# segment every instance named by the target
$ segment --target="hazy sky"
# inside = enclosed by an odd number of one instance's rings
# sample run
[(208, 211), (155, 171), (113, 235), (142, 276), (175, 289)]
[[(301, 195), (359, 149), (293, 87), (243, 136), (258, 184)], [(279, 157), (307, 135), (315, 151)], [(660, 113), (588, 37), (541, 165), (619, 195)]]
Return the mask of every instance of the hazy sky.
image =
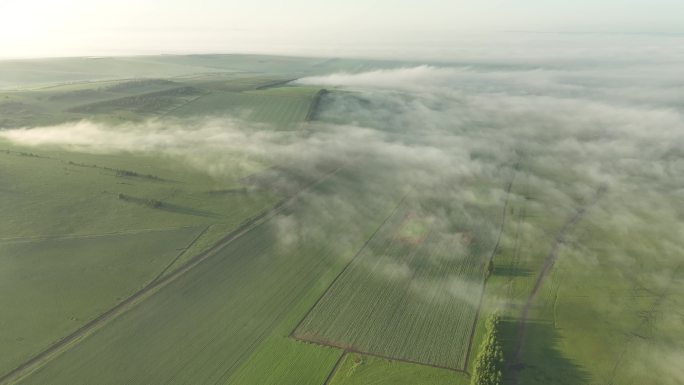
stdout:
[(346, 46), (371, 42), (378, 44), (400, 44), (404, 41), (424, 42), (473, 32), (512, 31), (575, 32), (621, 32), (684, 33), (684, 0), (378, 0), (193, 0), (0, 0), (0, 57), (105, 54), (212, 51), (217, 52), (266, 51), (271, 47), (280, 52), (306, 47), (331, 47), (338, 43)]

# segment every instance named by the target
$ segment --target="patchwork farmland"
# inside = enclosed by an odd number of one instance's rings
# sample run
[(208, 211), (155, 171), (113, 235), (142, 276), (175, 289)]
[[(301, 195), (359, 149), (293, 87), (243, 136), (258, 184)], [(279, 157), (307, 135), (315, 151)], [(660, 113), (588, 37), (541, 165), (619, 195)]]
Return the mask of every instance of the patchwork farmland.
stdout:
[[(556, 75), (497, 65), (465, 69), (456, 65), (369, 60), (300, 58), (253, 55), (172, 55), (141, 58), (59, 59), (0, 63), (0, 309), (0, 385), (173, 385), (465, 385), (489, 375), (507, 385), (561, 384), (680, 385), (663, 364), (676, 362), (684, 333), (682, 318), (682, 187), (679, 133), (650, 142), (651, 129), (623, 135), (643, 115), (678, 129), (676, 114), (648, 110), (620, 119), (630, 101), (587, 107), (572, 98), (566, 86), (548, 94), (536, 87)], [(620, 138), (641, 137), (644, 143), (619, 143), (620, 153), (607, 153), (604, 144)], [(515, 93), (510, 90), (503, 70), (515, 73)], [(516, 92), (529, 77), (537, 80), (523, 92)]]

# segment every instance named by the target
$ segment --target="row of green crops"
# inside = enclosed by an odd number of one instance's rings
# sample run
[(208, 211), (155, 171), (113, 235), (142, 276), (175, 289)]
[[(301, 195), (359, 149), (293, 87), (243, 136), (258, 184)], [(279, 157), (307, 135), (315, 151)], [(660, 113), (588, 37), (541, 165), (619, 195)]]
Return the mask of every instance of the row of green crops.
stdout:
[(483, 279), (482, 262), (493, 245), (479, 253), (473, 251), (471, 238), (484, 236), (445, 231), (435, 228), (430, 229), (425, 237), (406, 236), (407, 229), (422, 227), (405, 222), (411, 219), (411, 203), (402, 206), (325, 294), (296, 330), (295, 335), (299, 338), (381, 356), (453, 369), (464, 369), (471, 334), (478, 308)]

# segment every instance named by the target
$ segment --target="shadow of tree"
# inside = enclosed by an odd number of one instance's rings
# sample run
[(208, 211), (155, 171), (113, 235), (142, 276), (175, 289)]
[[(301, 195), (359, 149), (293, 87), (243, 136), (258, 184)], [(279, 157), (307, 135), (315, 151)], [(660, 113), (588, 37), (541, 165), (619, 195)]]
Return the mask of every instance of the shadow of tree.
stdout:
[(510, 385), (592, 385), (589, 375), (582, 367), (565, 356), (558, 348), (561, 336), (551, 322), (536, 320), (528, 320), (521, 354), (516, 359), (516, 352), (519, 346), (520, 330), (519, 319), (503, 319), (500, 325), (500, 334), (507, 364), (504, 376), (504, 383)]
[(493, 274), (498, 276), (517, 277), (523, 277), (532, 275), (532, 270), (516, 266), (501, 266), (495, 265), (494, 269)]
[(171, 204), (160, 200), (147, 198), (141, 198), (119, 193), (118, 198), (119, 200), (144, 206), (154, 209), (180, 214), (214, 218), (220, 217), (220, 215), (210, 211), (197, 209), (190, 207)]
[(189, 207), (171, 204), (164, 202), (159, 206), (155, 208), (165, 211), (175, 213), (189, 215), (204, 217), (217, 218), (221, 216), (209, 211), (196, 209)]
[(211, 190), (206, 192), (207, 194), (212, 195), (249, 195), (252, 191), (246, 187), (242, 187), (240, 188), (225, 189), (217, 190)]

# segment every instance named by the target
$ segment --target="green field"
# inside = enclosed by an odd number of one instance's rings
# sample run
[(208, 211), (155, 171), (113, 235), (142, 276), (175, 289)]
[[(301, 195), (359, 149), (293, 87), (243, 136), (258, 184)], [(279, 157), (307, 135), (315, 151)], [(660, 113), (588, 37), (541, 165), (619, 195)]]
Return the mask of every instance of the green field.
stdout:
[(329, 383), (333, 385), (372, 385), (385, 384), (408, 385), (418, 384), (427, 385), (439, 385), (443, 384), (460, 385), (465, 385), (470, 382), (467, 376), (457, 376), (450, 370), (430, 367), (423, 365), (394, 361), (361, 355), (356, 353), (350, 353), (345, 355)]
[(319, 88), (281, 86), (292, 78), (281, 76), (256, 76), (252, 74), (227, 74), (223, 75), (200, 75), (168, 79), (113, 80), (73, 85), (60, 85), (34, 90), (0, 90), (0, 128), (57, 124), (80, 119), (86, 119), (109, 123), (123, 123), (163, 117), (233, 117), (271, 125), (281, 130), (297, 128), (298, 124), (306, 120), (313, 100)]
[[(681, 263), (672, 249), (663, 248), (661, 239), (674, 246), (679, 241), (676, 233), (679, 226), (672, 213), (655, 212), (639, 214), (649, 219), (643, 223), (631, 222), (620, 235), (604, 225), (612, 221), (609, 217), (628, 206), (637, 213), (640, 205), (650, 199), (643, 191), (609, 192), (590, 207), (583, 219), (567, 233), (568, 240), (560, 248), (556, 264), (533, 301), (520, 361), (538, 363), (508, 374), (527, 384), (583, 384), (587, 382), (631, 384), (651, 383), (652, 375), (645, 367), (649, 364), (660, 368), (660, 356), (677, 349), (679, 338), (683, 330), (676, 314), (668, 314), (667, 308), (681, 306), (677, 293), (682, 287), (679, 279)], [(505, 297), (509, 303), (521, 303), (529, 298), (540, 268), (564, 223), (533, 215), (535, 206), (551, 211), (552, 204), (540, 190), (531, 198), (511, 201), (511, 214), (506, 229), (509, 235), (498, 257), (500, 268), (495, 273), (487, 295)], [(506, 330), (508, 355), (513, 357), (520, 343), (518, 322), (510, 321)], [(509, 307), (508, 313), (513, 321), (521, 315), (522, 305)], [(524, 180), (519, 180), (514, 189), (525, 194), (531, 193)], [(559, 210), (557, 218), (572, 218), (574, 209)], [(664, 377), (659, 384), (675, 384), (671, 378)], [(547, 234), (530, 230), (535, 228), (551, 229)], [(594, 356), (604, 358), (587, 362), (585, 358)], [(592, 268), (577, 269), (580, 262)], [(655, 228), (650, 223), (669, 224)], [(643, 255), (649, 255), (648, 261), (643, 261)], [(639, 272), (633, 271), (636, 262)]]
[(186, 227), (177, 229), (133, 232), (108, 235), (81, 236), (0, 242), (0, 270), (2, 274), (0, 303), (3, 309), (12, 309), (12, 312), (3, 312), (0, 338), (2, 349), (0, 371), (6, 372), (28, 358), (46, 348), (61, 337), (74, 331), (87, 322), (150, 282), (185, 249), (200, 232), (198, 227)]

